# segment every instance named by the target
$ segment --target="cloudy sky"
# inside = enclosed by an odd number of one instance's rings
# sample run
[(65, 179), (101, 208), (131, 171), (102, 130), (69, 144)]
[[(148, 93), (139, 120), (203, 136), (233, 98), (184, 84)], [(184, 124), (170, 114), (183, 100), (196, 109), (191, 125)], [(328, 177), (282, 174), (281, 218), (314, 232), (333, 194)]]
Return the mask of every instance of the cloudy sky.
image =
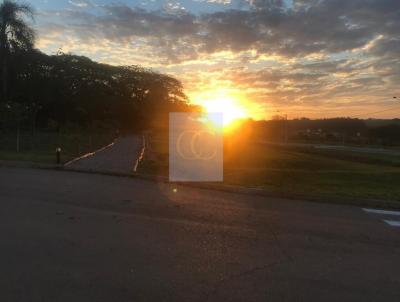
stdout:
[(63, 51), (87, 56), (95, 60), (116, 65), (129, 65), (138, 64), (173, 75), (182, 81), (187, 93), (195, 103), (228, 96), (246, 103), (253, 118), (268, 118), (278, 113), (287, 113), (289, 118), (304, 117), (358, 116), (363, 117), (400, 117), (400, 100), (392, 97), (400, 95), (400, 0), (394, 0), (130, 0), (33, 0), (29, 1), (37, 12), (35, 27), (38, 32), (37, 47), (49, 54), (55, 53), (60, 47)]

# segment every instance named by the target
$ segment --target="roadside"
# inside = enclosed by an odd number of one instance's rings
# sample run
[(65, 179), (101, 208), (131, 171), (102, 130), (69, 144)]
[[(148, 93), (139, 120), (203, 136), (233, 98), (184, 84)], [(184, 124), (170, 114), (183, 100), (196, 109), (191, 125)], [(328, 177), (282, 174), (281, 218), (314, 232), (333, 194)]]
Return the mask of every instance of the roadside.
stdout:
[(268, 148), (275, 148), (285, 150), (299, 151), (305, 153), (314, 154), (339, 159), (354, 161), (356, 162), (373, 164), (395, 166), (400, 166), (400, 150), (393, 148), (371, 147), (361, 147), (337, 145), (313, 144), (287, 143), (257, 142), (260, 146), (264, 146)]
[[(180, 183), (181, 185), (243, 194), (292, 199), (300, 199), (328, 203), (348, 204), (384, 208), (400, 208), (400, 168), (395, 165), (383, 165), (367, 163), (361, 163), (356, 160), (335, 158), (335, 154), (318, 154), (283, 148), (273, 148), (257, 144), (249, 144), (237, 148), (236, 152), (227, 154), (224, 170), (224, 183)], [(158, 137), (147, 137), (146, 152), (143, 157), (143, 145), (142, 137), (137, 136), (120, 138), (113, 144), (94, 153), (89, 153), (72, 161), (65, 166), (13, 161), (0, 161), (0, 165), (50, 169), (60, 169), (80, 172), (129, 177), (133, 177), (168, 183), (168, 145)], [(143, 158), (136, 172), (133, 171), (140, 156)], [(248, 156), (238, 156), (244, 154)]]
[[(326, 202), (356, 204), (364, 204), (382, 207), (400, 207), (400, 177), (399, 156), (380, 155), (379, 162), (374, 154), (354, 152), (356, 151), (320, 150), (316, 149), (312, 152), (301, 148), (273, 146), (238, 141), (224, 151), (224, 184), (202, 184), (208, 187), (238, 187), (242, 190), (251, 190), (266, 195)], [(168, 144), (165, 136), (153, 136), (150, 141), (147, 155), (138, 172), (148, 175), (168, 176)]]
[(273, 198), (280, 198), (288, 200), (304, 200), (312, 202), (331, 204), (337, 204), (369, 207), (387, 209), (400, 209), (400, 202), (396, 200), (390, 200), (355, 197), (351, 197), (328, 194), (297, 193), (280, 191), (275, 191), (267, 190), (262, 188), (248, 187), (237, 185), (232, 185), (221, 183), (181, 183), (171, 184), (166, 176), (153, 175), (144, 173), (124, 172), (114, 172), (103, 170), (93, 170), (74, 168), (67, 168), (62, 165), (42, 164), (29, 162), (5, 161), (0, 161), (0, 167), (11, 167), (20, 168), (60, 170), (60, 171), (102, 175), (118, 177), (135, 178), (146, 180), (152, 182), (169, 184), (177, 186), (190, 187), (209, 190), (232, 193), (251, 196), (259, 196)]
[(17, 134), (10, 131), (0, 131), (0, 160), (18, 161), (22, 161), (45, 164), (56, 164), (56, 149), (61, 147), (61, 162), (65, 163), (73, 159), (98, 149), (112, 142), (115, 138), (115, 131), (109, 130), (105, 130), (97, 132), (85, 130), (73, 129), (69, 130), (58, 131), (54, 130), (38, 130), (33, 133), (30, 131), (21, 131)]

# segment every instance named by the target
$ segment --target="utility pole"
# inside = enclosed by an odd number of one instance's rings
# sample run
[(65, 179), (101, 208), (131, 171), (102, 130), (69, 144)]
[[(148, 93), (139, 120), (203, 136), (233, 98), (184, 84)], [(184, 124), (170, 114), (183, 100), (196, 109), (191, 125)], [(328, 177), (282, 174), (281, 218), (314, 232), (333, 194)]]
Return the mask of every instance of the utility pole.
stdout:
[[(284, 115), (278, 115), (280, 120), (282, 121), (283, 122), (282, 125), (284, 127), (281, 127), (281, 135), (282, 133), (284, 143), (287, 143), (288, 139), (288, 116), (286, 112)], [(282, 112), (280, 110), (276, 110), (277, 114), (278, 113)], [(281, 119), (281, 117), (283, 117), (282, 120)]]
[(287, 143), (288, 141), (288, 117), (286, 113), (285, 115), (285, 119), (284, 124), (285, 122), (284, 131), (284, 142)]

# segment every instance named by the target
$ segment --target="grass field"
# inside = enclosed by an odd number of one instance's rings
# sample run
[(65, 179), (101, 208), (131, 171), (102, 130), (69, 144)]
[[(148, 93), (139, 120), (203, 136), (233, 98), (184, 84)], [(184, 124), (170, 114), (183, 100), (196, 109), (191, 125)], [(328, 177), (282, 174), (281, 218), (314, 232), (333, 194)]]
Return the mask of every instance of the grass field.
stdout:
[(16, 133), (4, 132), (0, 133), (0, 160), (16, 160), (45, 163), (56, 163), (56, 157), (55, 152), (57, 147), (62, 148), (61, 159), (63, 163), (83, 154), (96, 150), (112, 142), (114, 138), (114, 133), (103, 133), (92, 134), (84, 131), (76, 132), (65, 132), (59, 133), (47, 131), (37, 131), (33, 137), (30, 132), (20, 132), (19, 152), (16, 152), (17, 144)]
[[(349, 153), (323, 150), (319, 153), (316, 149), (312, 153), (302, 150), (267, 146), (242, 142), (235, 145), (224, 153), (224, 183), (259, 188), (272, 192), (281, 192), (289, 194), (298, 194), (323, 197), (327, 196), (332, 197), (336, 196), (365, 199), (375, 199), (396, 201), (400, 201), (400, 158), (394, 156), (388, 157), (380, 155), (378, 164), (376, 155), (363, 154), (354, 152)], [(168, 175), (168, 142), (164, 139), (158, 138), (151, 140), (152, 155), (145, 160), (141, 168), (141, 172), (149, 174)]]

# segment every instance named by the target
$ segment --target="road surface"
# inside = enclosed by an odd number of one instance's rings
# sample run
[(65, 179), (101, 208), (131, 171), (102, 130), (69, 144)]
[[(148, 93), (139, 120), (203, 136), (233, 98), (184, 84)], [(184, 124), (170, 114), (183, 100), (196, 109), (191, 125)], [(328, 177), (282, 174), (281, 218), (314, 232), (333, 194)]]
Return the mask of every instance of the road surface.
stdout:
[(386, 221), (400, 221), (399, 212), (366, 211), (357, 207), (284, 200), (211, 191), (128, 178), (60, 171), (10, 168), (2, 167), (0, 171), (0, 269), (0, 301), (114, 301), (325, 301), (400, 301), (400, 228)]
[(294, 147), (325, 150), (338, 151), (343, 151), (359, 153), (374, 154), (379, 155), (400, 156), (400, 150), (396, 149), (391, 149), (375, 147), (359, 147), (343, 145), (331, 145), (325, 144), (303, 143), (287, 143), (265, 142), (257, 142), (260, 144), (284, 147)]
[(66, 164), (67, 168), (90, 171), (94, 171), (124, 173), (129, 173), (133, 172), (137, 160), (142, 147), (143, 142), (140, 136), (131, 135), (129, 136), (120, 137), (111, 144), (93, 153), (89, 153)]

